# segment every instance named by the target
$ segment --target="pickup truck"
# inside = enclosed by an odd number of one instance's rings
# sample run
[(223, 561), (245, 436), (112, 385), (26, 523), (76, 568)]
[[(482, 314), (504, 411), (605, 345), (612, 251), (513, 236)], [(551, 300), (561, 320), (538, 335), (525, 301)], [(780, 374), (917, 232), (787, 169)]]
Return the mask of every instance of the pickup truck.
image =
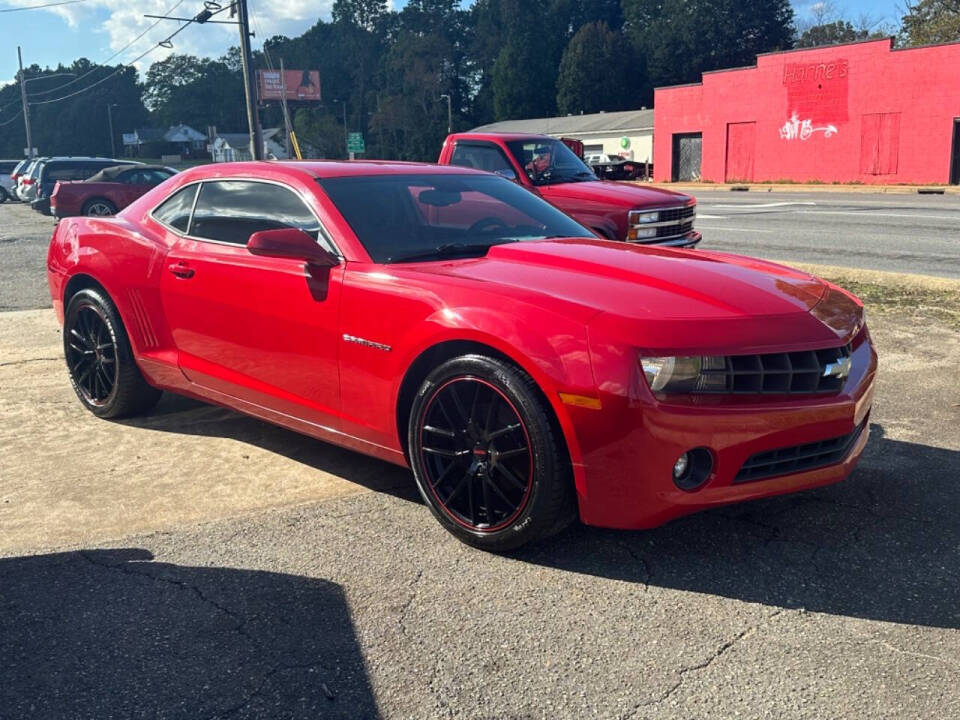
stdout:
[(173, 169), (161, 166), (124, 164), (105, 167), (88, 179), (80, 181), (59, 180), (49, 198), (47, 213), (59, 218), (81, 215), (92, 216), (106, 216), (113, 215), (157, 185), (177, 173)]
[(601, 236), (609, 239), (643, 244), (691, 247), (700, 242), (701, 234), (695, 230), (696, 200), (691, 196), (677, 192), (630, 183), (601, 180), (568, 144), (582, 148), (578, 141), (556, 139), (548, 136), (516, 133), (456, 133), (446, 137), (438, 164), (470, 167), (500, 174), (537, 194)]

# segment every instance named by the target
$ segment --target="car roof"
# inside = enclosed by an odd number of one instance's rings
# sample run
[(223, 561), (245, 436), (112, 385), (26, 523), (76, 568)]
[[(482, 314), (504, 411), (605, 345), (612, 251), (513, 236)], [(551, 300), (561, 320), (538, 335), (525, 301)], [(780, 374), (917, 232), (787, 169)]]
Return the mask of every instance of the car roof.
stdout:
[(542, 134), (527, 133), (513, 132), (515, 133), (501, 132), (466, 132), (453, 134), (454, 139), (477, 140), (494, 141), (499, 140), (508, 141), (521, 140), (544, 141), (555, 141), (557, 138)]
[(299, 175), (305, 174), (319, 179), (338, 177), (424, 174), (429, 175), (458, 175), (471, 174), (488, 175), (488, 173), (458, 166), (443, 166), (434, 164), (410, 162), (369, 160), (348, 161), (306, 160), (304, 161), (254, 161), (230, 163), (215, 163), (194, 167), (182, 173), (188, 181), (234, 176), (238, 175), (255, 177), (260, 172)]
[(89, 178), (88, 182), (110, 182), (116, 179), (121, 173), (148, 170), (153, 170), (176, 173), (176, 171), (161, 165), (136, 165), (127, 163), (109, 166), (102, 169), (94, 175)]

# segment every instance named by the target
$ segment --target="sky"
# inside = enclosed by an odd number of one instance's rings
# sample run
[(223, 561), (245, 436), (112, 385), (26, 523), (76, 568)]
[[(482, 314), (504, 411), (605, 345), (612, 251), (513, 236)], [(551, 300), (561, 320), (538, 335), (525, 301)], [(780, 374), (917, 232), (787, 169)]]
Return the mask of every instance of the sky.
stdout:
[[(179, 6), (171, 12), (178, 0), (84, 0), (80, 2), (45, 9), (0, 13), (0, 85), (12, 82), (17, 70), (16, 46), (22, 46), (25, 65), (55, 66), (59, 63), (68, 64), (78, 57), (85, 57), (95, 62), (104, 62), (156, 21), (142, 17), (146, 13), (188, 17), (196, 14), (203, 6), (201, 0), (179, 0)], [(328, 20), (333, 0), (249, 0), (255, 48), (265, 39), (277, 34), (298, 35), (315, 23), (317, 16)], [(189, 28), (179, 35), (172, 50), (157, 49), (137, 64), (142, 71), (152, 62), (172, 52), (218, 57), (238, 41), (236, 26), (208, 24)], [(862, 14), (891, 25), (898, 25), (902, 0), (832, 0), (832, 4), (843, 16), (856, 20)], [(177, 27), (176, 22), (163, 21), (128, 49), (110, 60), (111, 64), (131, 61)], [(812, 17), (813, 8), (823, 0), (793, 0), (799, 21)], [(0, 0), (0, 10), (41, 4), (50, 0)], [(394, 7), (401, 8), (405, 0), (393, 0)]]

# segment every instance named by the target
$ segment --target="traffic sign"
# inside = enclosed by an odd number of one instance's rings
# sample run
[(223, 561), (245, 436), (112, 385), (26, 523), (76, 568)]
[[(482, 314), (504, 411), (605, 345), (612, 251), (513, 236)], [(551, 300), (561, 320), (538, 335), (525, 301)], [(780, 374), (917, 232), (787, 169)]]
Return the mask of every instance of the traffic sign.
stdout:
[(365, 145), (362, 133), (358, 132), (349, 132), (347, 140), (347, 151), (353, 153), (361, 153), (365, 152)]

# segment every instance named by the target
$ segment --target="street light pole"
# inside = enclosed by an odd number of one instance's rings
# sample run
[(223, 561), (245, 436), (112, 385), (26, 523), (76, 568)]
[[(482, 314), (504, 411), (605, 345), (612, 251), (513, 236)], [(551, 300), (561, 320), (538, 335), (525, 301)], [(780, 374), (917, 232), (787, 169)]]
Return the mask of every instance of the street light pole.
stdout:
[(112, 108), (118, 106), (113, 103), (107, 103), (108, 119), (108, 123), (110, 136), (111, 158), (116, 158), (115, 141), (114, 131), (112, 117)]
[(238, 12), (238, 21), (241, 40), (241, 54), (247, 114), (250, 138), (251, 156), (254, 160), (263, 160), (263, 140), (256, 107), (256, 89), (253, 76), (247, 0), (236, 0), (236, 5)]
[(29, 115), (29, 105), (27, 97), (24, 72), (22, 62), (21, 48), (18, 45), (19, 77), (23, 112), (25, 125), (27, 148), (27, 157), (32, 158), (34, 154), (34, 150)]
[(441, 94), (440, 97), (441, 99), (445, 98), (447, 102), (448, 116), (448, 126), (447, 131), (448, 135), (452, 133), (452, 113), (451, 96), (448, 94)]

